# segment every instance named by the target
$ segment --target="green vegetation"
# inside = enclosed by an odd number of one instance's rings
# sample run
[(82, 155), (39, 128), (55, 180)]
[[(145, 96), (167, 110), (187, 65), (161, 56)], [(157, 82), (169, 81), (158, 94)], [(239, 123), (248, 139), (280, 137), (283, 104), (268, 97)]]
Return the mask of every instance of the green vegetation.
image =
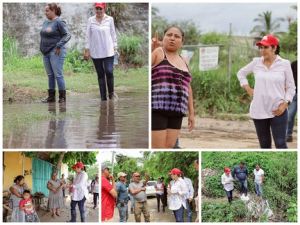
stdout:
[[(46, 96), (46, 91), (48, 87), (47, 77), (43, 63), (41, 53), (37, 56), (27, 57), (22, 57), (18, 52), (16, 48), (16, 40), (8, 35), (8, 33), (4, 33), (3, 40), (3, 68), (4, 100), (33, 99), (39, 99)], [(83, 60), (83, 52), (81, 53), (74, 48), (71, 48), (67, 54), (64, 66), (64, 74), (67, 87), (67, 91), (83, 93), (95, 92), (99, 91), (97, 76), (91, 59), (87, 62)], [(135, 68), (126, 69), (126, 70), (116, 67), (114, 71), (116, 90), (121, 89), (127, 89), (131, 91), (147, 90), (148, 86), (148, 68), (143, 67), (134, 69)]]
[(231, 205), (230, 204), (229, 206), (227, 202), (217, 203), (207, 202), (203, 202), (201, 203), (202, 209), (202, 222), (241, 222), (243, 218), (247, 215), (248, 211), (248, 210), (243, 201), (239, 200), (240, 201), (233, 201)]
[[(202, 152), (202, 169), (206, 168), (210, 168), (217, 171), (216, 176), (209, 177), (204, 181), (205, 187), (201, 189), (204, 195), (214, 198), (221, 198), (226, 196), (221, 183), (220, 178), (223, 173), (225, 167), (233, 168), (238, 165), (240, 161), (244, 161), (252, 178), (253, 172), (256, 163), (260, 164), (265, 173), (265, 176), (263, 188), (263, 194), (265, 198), (267, 198), (272, 210), (284, 215), (286, 221), (292, 222), (297, 220), (297, 152)], [(248, 183), (248, 191), (255, 193), (254, 181), (251, 179)], [(205, 208), (202, 205), (202, 210), (204, 218), (210, 218), (213, 216), (206, 214)], [(238, 185), (235, 182), (235, 189), (238, 189)], [(211, 201), (204, 204), (213, 204)], [(218, 220), (226, 220), (225, 217)], [(220, 216), (224, 216), (221, 212)]]

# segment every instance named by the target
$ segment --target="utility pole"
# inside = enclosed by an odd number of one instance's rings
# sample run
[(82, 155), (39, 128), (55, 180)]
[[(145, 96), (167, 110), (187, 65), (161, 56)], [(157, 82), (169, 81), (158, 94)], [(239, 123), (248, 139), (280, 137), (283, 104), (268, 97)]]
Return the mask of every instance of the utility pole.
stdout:
[(231, 66), (232, 62), (231, 58), (232, 50), (231, 51), (232, 43), (232, 24), (230, 23), (229, 38), (229, 58), (228, 73), (229, 84), (229, 88), (230, 90), (231, 82)]
[(111, 171), (112, 176), (113, 175), (114, 167), (114, 161), (115, 151), (112, 151), (112, 156), (111, 167), (112, 165)]

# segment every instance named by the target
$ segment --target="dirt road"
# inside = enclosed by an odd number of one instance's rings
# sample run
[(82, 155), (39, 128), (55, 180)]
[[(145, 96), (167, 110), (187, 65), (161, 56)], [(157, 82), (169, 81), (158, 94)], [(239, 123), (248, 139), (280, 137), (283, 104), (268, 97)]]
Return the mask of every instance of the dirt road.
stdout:
[[(183, 120), (183, 124), (181, 132), (179, 136), (179, 147), (187, 149), (208, 149), (212, 148), (217, 149), (238, 149), (242, 148), (259, 149), (259, 144), (256, 133), (254, 125), (252, 120), (244, 121), (228, 121), (216, 119), (196, 117), (196, 124), (194, 129), (192, 132), (188, 132), (188, 125), (187, 116)], [(288, 149), (297, 149), (297, 126), (294, 127), (293, 137), (294, 141), (292, 143), (288, 143)], [(272, 148), (275, 148), (274, 144)]]
[[(147, 201), (149, 206), (150, 216), (150, 222), (176, 222), (173, 212), (173, 211), (168, 209), (168, 207), (166, 207), (166, 210), (164, 214), (162, 211), (162, 209), (161, 208), (161, 212), (158, 213), (157, 210), (157, 201), (155, 197), (148, 197), (148, 199)], [(129, 200), (128, 206), (129, 214), (129, 218), (127, 222), (135, 222), (134, 214), (131, 214), (130, 211), (130, 202)], [(112, 222), (119, 222), (119, 213), (117, 208), (115, 208), (114, 215)], [(144, 217), (142, 214), (141, 218), (141, 222), (144, 222)], [(184, 220), (187, 221), (187, 217), (185, 213), (185, 215)], [(192, 221), (196, 220), (195, 219), (195, 216), (193, 215)]]
[[(70, 203), (70, 199), (68, 199), (65, 206), (60, 211), (61, 216), (60, 217), (52, 218), (52, 214), (51, 212), (47, 212), (44, 210), (38, 210), (37, 213), (41, 222), (66, 222), (71, 220)], [(89, 195), (89, 199), (85, 202), (85, 212), (86, 216), (85, 218), (85, 222), (99, 222), (99, 203), (98, 206), (94, 211), (93, 206), (93, 199), (92, 195)], [(77, 205), (76, 210), (77, 208), (77, 222), (81, 222), (80, 213)]]

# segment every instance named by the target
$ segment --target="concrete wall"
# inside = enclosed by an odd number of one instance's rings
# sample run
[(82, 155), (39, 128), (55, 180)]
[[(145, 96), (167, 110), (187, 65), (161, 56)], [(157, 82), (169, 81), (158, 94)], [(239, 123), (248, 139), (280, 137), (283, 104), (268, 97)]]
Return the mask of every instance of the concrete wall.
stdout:
[[(24, 56), (29, 56), (39, 54), (40, 32), (43, 23), (46, 18), (44, 14), (45, 3), (3, 3), (3, 31), (9, 31), (9, 34), (16, 37), (18, 49)], [(94, 7), (93, 3), (61, 3), (62, 13), (61, 18), (65, 20), (72, 34), (72, 39), (66, 44), (67, 48), (74, 46), (79, 50), (84, 51), (84, 45), (87, 22), (88, 18), (94, 15)], [(148, 11), (149, 3), (128, 3), (126, 9), (122, 12), (124, 19), (117, 24), (117, 32), (123, 32), (132, 28), (137, 35), (148, 36)], [(148, 48), (148, 42), (144, 44)]]

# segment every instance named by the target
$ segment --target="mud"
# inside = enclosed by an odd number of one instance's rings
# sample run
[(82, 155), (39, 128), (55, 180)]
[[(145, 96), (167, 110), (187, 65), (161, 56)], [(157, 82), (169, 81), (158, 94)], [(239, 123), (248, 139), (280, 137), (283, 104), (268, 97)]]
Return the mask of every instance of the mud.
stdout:
[[(228, 121), (209, 118), (204, 118), (196, 117), (196, 124), (194, 129), (192, 132), (188, 132), (188, 121), (186, 116), (183, 120), (183, 125), (179, 137), (179, 147), (187, 149), (210, 149), (208, 148), (217, 149), (258, 149), (260, 148), (254, 125), (252, 120), (244, 121)], [(289, 149), (297, 149), (297, 128), (296, 123), (294, 127), (293, 138), (293, 142), (287, 144)], [(274, 144), (272, 148), (275, 148)]]
[[(44, 104), (39, 101), (27, 103), (22, 102), (12, 103), (3, 103), (3, 120), (10, 113), (48, 113), (57, 115), (57, 118), (38, 121), (28, 126), (24, 129), (14, 129), (11, 134), (3, 136), (3, 148), (72, 148), (70, 149), (82, 148), (148, 148), (148, 92), (127, 93), (123, 93), (118, 93), (119, 99), (115, 101), (109, 101), (101, 102), (99, 98), (99, 94), (73, 94), (67, 96), (67, 104), (62, 104), (54, 103)], [(68, 113), (78, 114), (78, 117), (68, 118)]]

